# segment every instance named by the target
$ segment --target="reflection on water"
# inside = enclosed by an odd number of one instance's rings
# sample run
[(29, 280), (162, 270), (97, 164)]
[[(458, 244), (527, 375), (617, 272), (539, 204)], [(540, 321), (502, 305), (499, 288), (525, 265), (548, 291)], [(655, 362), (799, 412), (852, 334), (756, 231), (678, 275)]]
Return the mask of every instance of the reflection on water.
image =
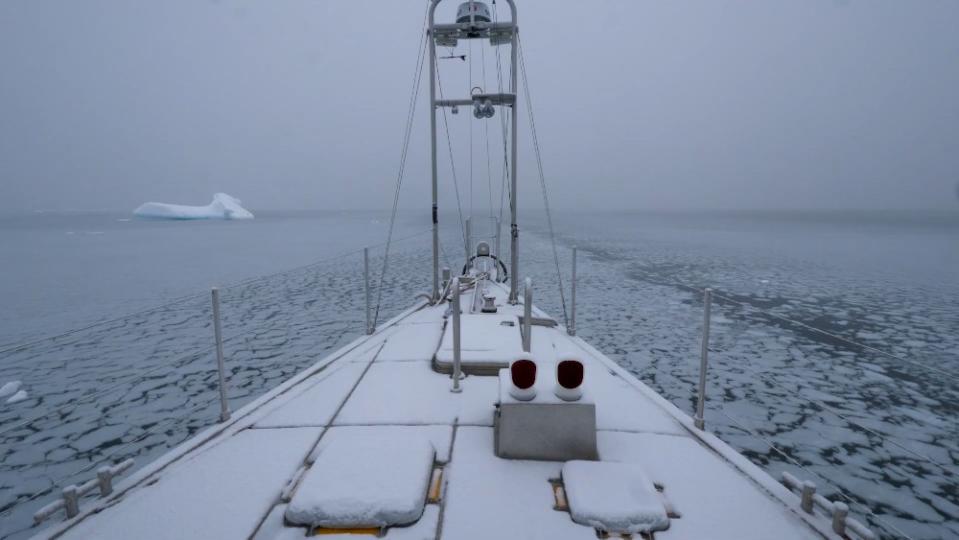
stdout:
[[(841, 223), (751, 217), (682, 219), (621, 216), (584, 216), (559, 225), (562, 268), (569, 269), (569, 245), (580, 245), (577, 327), (580, 335), (621, 363), (685, 411), (693, 410), (702, 318), (701, 296), (689, 289), (710, 285), (729, 300), (717, 298), (713, 306), (707, 427), (777, 477), (784, 470), (817, 482), (820, 492), (832, 498), (850, 497), (852, 513), (893, 538), (897, 529), (916, 539), (959, 536), (956, 470), (957, 413), (956, 352), (959, 348), (959, 313), (950, 301), (959, 290), (954, 276), (921, 263), (954, 244), (958, 227), (948, 220), (930, 225)], [(22, 380), (30, 398), (16, 405), (0, 405), (0, 537), (28, 537), (31, 514), (69, 483), (89, 479), (103, 462), (135, 457), (139, 467), (215, 421), (218, 411), (208, 297), (203, 295), (10, 354), (0, 359), (0, 382)], [(221, 292), (231, 404), (236, 409), (360, 334), (364, 323), (361, 255), (354, 254), (225, 289)], [(398, 244), (383, 291), (383, 314), (395, 314), (428, 286), (430, 258), (426, 236)], [(548, 242), (533, 221), (523, 239), (523, 271), (535, 276), (540, 306), (557, 315), (562, 312)], [(903, 362), (780, 319), (793, 319), (908, 360)], [(444, 233), (445, 253), (460, 253), (454, 230)], [(906, 256), (911, 260), (882, 264), (884, 251), (889, 259)], [(864, 238), (874, 244), (855, 253)]]

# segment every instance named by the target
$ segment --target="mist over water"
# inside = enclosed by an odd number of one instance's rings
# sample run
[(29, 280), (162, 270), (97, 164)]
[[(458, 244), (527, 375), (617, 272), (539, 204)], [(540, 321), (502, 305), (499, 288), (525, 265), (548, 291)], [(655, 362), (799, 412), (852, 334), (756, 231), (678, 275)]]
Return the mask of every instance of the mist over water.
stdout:
[[(956, 378), (959, 314), (952, 299), (959, 293), (959, 217), (946, 213), (614, 213), (554, 215), (563, 282), (569, 288), (570, 246), (579, 246), (577, 332), (685, 411), (693, 411), (702, 323), (702, 286), (714, 287), (706, 426), (777, 478), (784, 469), (813, 482), (830, 498), (849, 497), (852, 514), (893, 538), (897, 529), (916, 539), (959, 535), (959, 494), (956, 481), (959, 395)], [(138, 468), (217, 420), (218, 409), (208, 286), (221, 285), (231, 406), (236, 409), (363, 333), (362, 246), (385, 241), (387, 225), (380, 216), (362, 213), (268, 213), (249, 223), (118, 221), (119, 215), (43, 215), (5, 220), (3, 263), (12, 278), (0, 283), (0, 293), (10, 309), (4, 311), (2, 348), (106, 319), (104, 324), (4, 353), (0, 359), (0, 383), (19, 379), (30, 397), (16, 404), (0, 404), (0, 538), (28, 537), (31, 514), (68, 484), (91, 478), (99, 465), (135, 456)], [(429, 224), (423, 216), (405, 215), (399, 220), (382, 294), (381, 322), (411, 304), (415, 295), (430, 288)], [(557, 292), (555, 268), (543, 216), (531, 214), (523, 221), (521, 272), (534, 278), (536, 303), (562, 321), (564, 309)], [(462, 259), (459, 228), (443, 228), (443, 265), (456, 268)], [(373, 282), (379, 282), (383, 245), (371, 249)], [(849, 339), (906, 360), (902, 361), (837, 339)]]

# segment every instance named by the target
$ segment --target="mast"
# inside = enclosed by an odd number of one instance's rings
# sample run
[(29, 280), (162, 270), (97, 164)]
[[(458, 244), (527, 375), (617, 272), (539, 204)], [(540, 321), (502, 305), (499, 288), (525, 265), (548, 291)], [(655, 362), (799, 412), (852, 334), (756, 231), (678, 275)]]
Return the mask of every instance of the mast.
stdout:
[[(507, 0), (511, 13), (511, 21), (504, 23), (489, 21), (487, 6), (483, 3), (472, 0), (461, 5), (459, 11), (468, 4), (468, 18), (458, 16), (455, 24), (435, 24), (435, 9), (442, 0), (431, 0), (428, 16), (428, 30), (430, 65), (431, 160), (432, 190), (433, 287), (432, 296), (434, 302), (440, 301), (439, 276), (438, 181), (436, 112), (439, 107), (476, 106), (512, 107), (511, 136), (510, 234), (511, 240), (510, 252), (511, 256), (510, 269), (511, 276), (509, 302), (516, 305), (518, 298), (518, 269), (519, 255), (518, 250), (519, 230), (517, 222), (517, 93), (518, 67), (517, 63), (518, 43), (517, 11), (513, 0)], [(493, 47), (509, 43), (511, 48), (511, 93), (476, 93), (465, 99), (436, 99), (436, 45), (455, 47), (459, 39), (489, 39)], [(490, 112), (485, 118), (492, 116), (491, 107)]]
[(512, 0), (507, 0), (511, 8), (514, 28), (511, 37), (511, 90), (514, 94), (514, 101), (512, 109), (511, 136), (511, 197), (510, 201), (511, 223), (511, 276), (509, 300), (510, 304), (516, 304), (518, 300), (518, 290), (519, 274), (518, 270), (519, 248), (518, 244), (519, 238), (519, 231), (517, 219), (517, 116), (516, 97), (518, 93), (517, 77), (518, 71), (517, 61), (518, 29), (516, 25), (516, 10)]
[(429, 49), (430, 81), (431, 150), (432, 192), (432, 253), (433, 257), (432, 274), (432, 300), (435, 304), (440, 301), (439, 281), (439, 239), (438, 216), (438, 188), (437, 165), (437, 152), (436, 105), (435, 92), (436, 66), (435, 41), (433, 37), (434, 12), (439, 0), (433, 0), (429, 10), (429, 29), (428, 33)]

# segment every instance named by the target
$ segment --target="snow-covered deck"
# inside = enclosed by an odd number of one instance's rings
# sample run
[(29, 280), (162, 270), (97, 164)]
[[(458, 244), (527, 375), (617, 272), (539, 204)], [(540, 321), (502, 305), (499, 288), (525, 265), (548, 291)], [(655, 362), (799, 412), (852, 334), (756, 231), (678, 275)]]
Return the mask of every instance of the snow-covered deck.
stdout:
[[(564, 463), (500, 459), (494, 453), (494, 410), (500, 394), (498, 376), (470, 375), (461, 381), (462, 393), (451, 393), (451, 376), (439, 372), (452, 349), (447, 304), (436, 306), (419, 305), (382, 326), (373, 336), (364, 336), (234, 414), (232, 420), (209, 429), (118, 485), (115, 494), (98, 502), (86, 501), (79, 516), (41, 531), (39, 538), (157, 539), (180, 538), (277, 540), (303, 538), (310, 529), (291, 523), (308, 521), (312, 507), (323, 506), (323, 523), (373, 520), (388, 539), (596, 539), (597, 529), (576, 523), (554, 494)], [(671, 510), (669, 529), (651, 534), (654, 539), (790, 539), (831, 537), (827, 520), (801, 513), (798, 498), (715, 437), (693, 429), (691, 419), (582, 340), (568, 335), (560, 327), (534, 326), (531, 349), (538, 362), (555, 362), (558, 354), (574, 353), (585, 363), (585, 388), (595, 406), (599, 460), (638, 464), (660, 491)], [(507, 362), (521, 352), (518, 321), (523, 306), (509, 306), (500, 286), (486, 289), (497, 296), (498, 314), (463, 313), (464, 362)], [(471, 303), (472, 290), (463, 295), (464, 312)], [(336, 507), (339, 492), (345, 504)]]

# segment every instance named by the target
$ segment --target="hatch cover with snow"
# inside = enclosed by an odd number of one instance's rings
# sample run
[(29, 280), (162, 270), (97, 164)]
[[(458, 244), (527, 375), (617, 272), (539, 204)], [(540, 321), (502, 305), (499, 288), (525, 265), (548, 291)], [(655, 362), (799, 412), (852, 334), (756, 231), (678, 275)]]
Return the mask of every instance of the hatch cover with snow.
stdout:
[(564, 463), (562, 474), (569, 510), (573, 521), (612, 533), (637, 533), (659, 531), (669, 527), (669, 519), (664, 504), (653, 483), (638, 464), (576, 460)]
[(312, 467), (306, 472), (285, 513), (286, 520), (293, 524), (327, 528), (386, 527), (413, 523), (419, 519), (423, 511), (435, 456), (435, 450), (430, 442), (417, 434), (393, 434), (389, 438), (373, 433), (335, 433), (333, 438), (320, 453)]

